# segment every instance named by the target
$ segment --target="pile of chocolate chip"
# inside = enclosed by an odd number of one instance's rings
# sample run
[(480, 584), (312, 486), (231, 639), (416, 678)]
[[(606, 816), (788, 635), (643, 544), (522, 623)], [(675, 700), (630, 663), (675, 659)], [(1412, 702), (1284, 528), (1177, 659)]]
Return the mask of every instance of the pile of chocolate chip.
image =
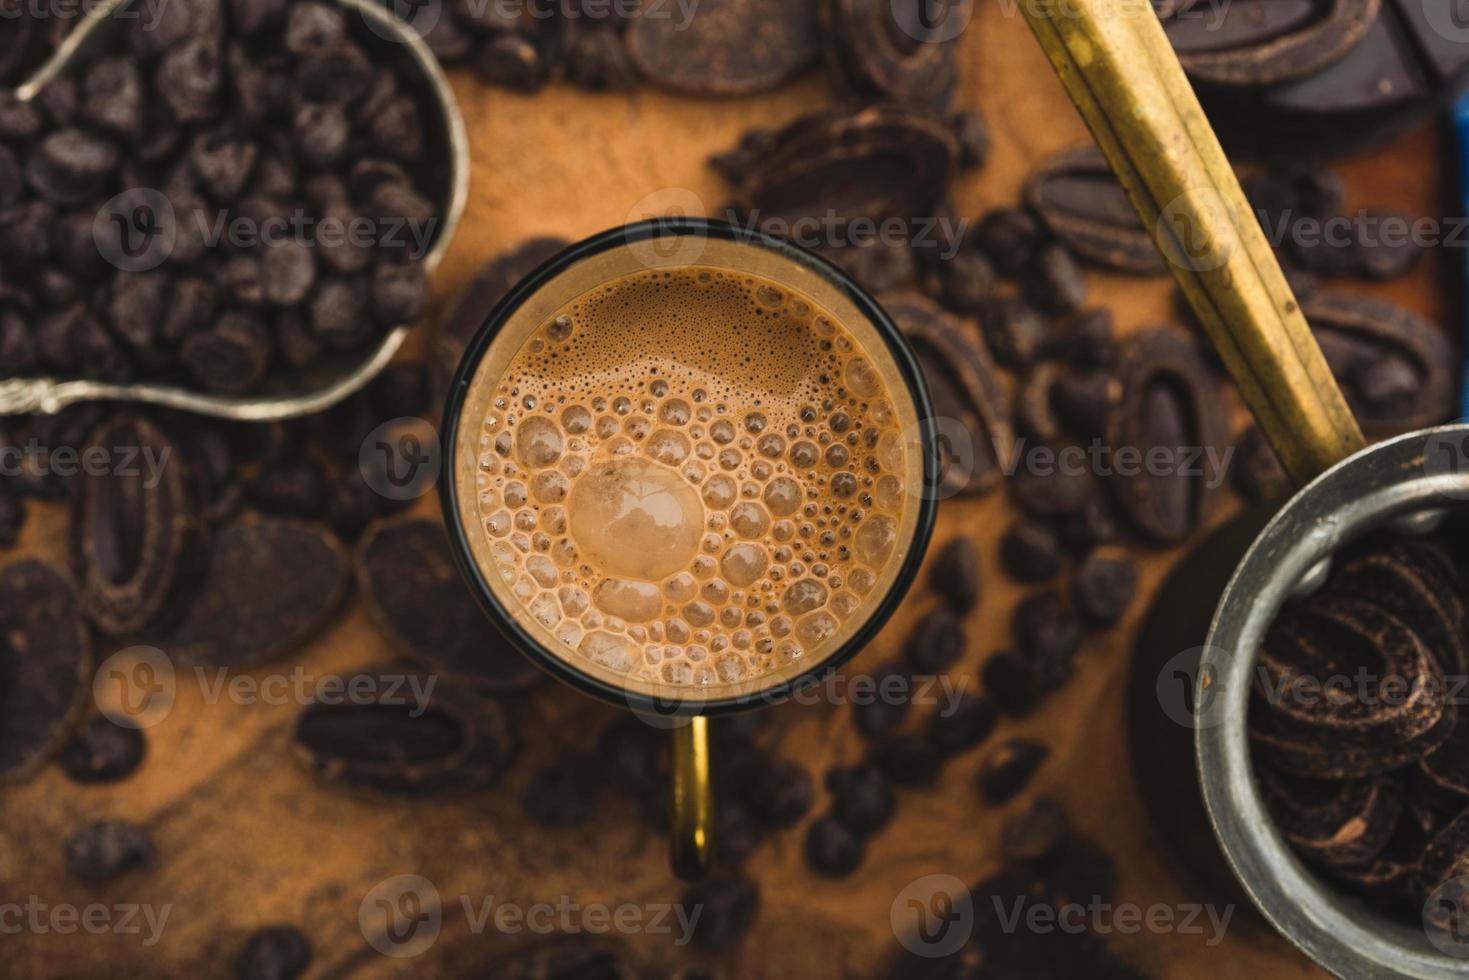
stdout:
[(0, 378), (38, 374), (117, 381), (158, 380), (231, 395), (251, 394), (284, 374), (308, 370), (335, 352), (360, 351), (386, 330), (415, 321), (427, 296), (422, 260), (441, 217), (424, 174), (433, 168), (419, 95), (391, 59), (370, 57), (359, 29), (337, 6), (323, 3), (268, 4), (175, 0), (159, 8), (157, 25), (127, 18), (125, 52), (97, 58), (48, 83), (31, 103), (0, 89)]
[(1445, 539), (1382, 535), (1358, 543), (1336, 557), (1328, 583), (1313, 595), (1287, 603), (1270, 628), (1256, 663), (1249, 732), (1262, 791), (1279, 829), (1303, 860), (1343, 887), (1409, 919), (1449, 931), (1451, 908), (1462, 892), (1442, 893), (1469, 872), (1469, 738), (1464, 691), (1469, 674), (1469, 638), (1463, 567)]

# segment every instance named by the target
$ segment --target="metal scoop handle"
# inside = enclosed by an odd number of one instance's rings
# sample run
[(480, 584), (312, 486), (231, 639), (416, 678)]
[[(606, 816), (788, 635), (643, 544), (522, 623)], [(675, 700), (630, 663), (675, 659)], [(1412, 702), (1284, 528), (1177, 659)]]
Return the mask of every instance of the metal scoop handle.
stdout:
[(1365, 445), (1364, 438), (1336, 382), (1149, 0), (1068, 0), (1064, 3), (1021, 0), (1020, 8), (1147, 227), (1289, 476), (1299, 486)]

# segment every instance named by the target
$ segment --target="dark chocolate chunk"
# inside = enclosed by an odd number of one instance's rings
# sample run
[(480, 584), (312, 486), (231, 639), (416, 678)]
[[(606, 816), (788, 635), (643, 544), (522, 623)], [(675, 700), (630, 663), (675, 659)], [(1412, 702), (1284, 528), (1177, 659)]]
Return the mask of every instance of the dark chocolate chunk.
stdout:
[(179, 623), (158, 638), (158, 645), (179, 661), (198, 665), (244, 668), (262, 664), (294, 650), (322, 628), (337, 610), (349, 582), (347, 560), (336, 540), (324, 529), (284, 520), (270, 519), (227, 525), (213, 540), (207, 569)]
[(444, 528), (436, 521), (414, 518), (386, 520), (369, 530), (358, 548), (356, 561), (359, 584), (378, 627), (401, 653), (438, 669), (464, 676), (477, 687), (492, 692), (524, 691), (542, 677), (537, 669), (507, 644), (481, 611), (456, 568)]
[(49, 757), (61, 743), (86, 693), (91, 664), (91, 642), (74, 589), (61, 572), (38, 561), (21, 561), (0, 569), (0, 781), (25, 778)]
[(1042, 743), (1027, 739), (1015, 738), (1002, 743), (989, 752), (983, 761), (978, 779), (981, 795), (988, 804), (999, 805), (1008, 802), (1024, 791), (1036, 771), (1050, 754), (1049, 748)]

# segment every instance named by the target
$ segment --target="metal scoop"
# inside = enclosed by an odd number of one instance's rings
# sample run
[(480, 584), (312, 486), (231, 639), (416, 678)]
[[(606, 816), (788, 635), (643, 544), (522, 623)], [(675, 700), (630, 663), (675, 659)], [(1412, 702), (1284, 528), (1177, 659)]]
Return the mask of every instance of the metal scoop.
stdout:
[[(1298, 492), (1263, 526), (1249, 514), (1199, 550), (1218, 567), (1239, 562), (1217, 606), (1189, 708), (1204, 799), (1215, 834), (1240, 883), (1274, 927), (1324, 967), (1342, 977), (1469, 977), (1469, 960), (1445, 952), (1428, 934), (1384, 917), (1326, 887), (1294, 856), (1271, 821), (1253, 777), (1246, 728), (1251, 670), (1263, 632), (1286, 597), (1317, 582), (1332, 553), (1349, 539), (1394, 519), (1422, 529), (1452, 500), (1469, 499), (1468, 425), (1417, 432), (1368, 448), (1148, 0), (1068, 0), (1066, 4), (1021, 3), (1021, 9), (1162, 252)], [(1247, 552), (1227, 538), (1247, 541), (1260, 530)], [(1208, 588), (1206, 577), (1195, 577), (1192, 588)]]
[[(401, 325), (384, 334), (371, 348), (327, 359), (309, 371), (282, 373), (267, 380), (260, 392), (240, 397), (216, 395), (176, 385), (152, 383), (106, 383), (88, 380), (41, 377), (0, 380), (0, 416), (35, 413), (55, 413), (75, 403), (101, 400), (150, 404), (231, 420), (268, 421), (302, 416), (325, 410), (367, 385), (395, 356), (409, 333), (410, 325)], [(439, 214), (430, 250), (422, 260), (429, 274), (437, 268), (462, 217), (468, 195), (469, 151), (466, 129), (454, 95), (440, 65), (416, 31), (375, 0), (333, 0), (349, 13), (359, 40), (379, 57), (396, 60), (405, 70), (404, 77), (427, 110), (424, 125), (428, 160), (434, 161), (426, 189)], [(117, 49), (129, 24), (117, 16), (132, 0), (104, 0), (91, 9), (55, 52), (16, 93), (22, 101), (34, 99), (53, 78), (78, 65)]]

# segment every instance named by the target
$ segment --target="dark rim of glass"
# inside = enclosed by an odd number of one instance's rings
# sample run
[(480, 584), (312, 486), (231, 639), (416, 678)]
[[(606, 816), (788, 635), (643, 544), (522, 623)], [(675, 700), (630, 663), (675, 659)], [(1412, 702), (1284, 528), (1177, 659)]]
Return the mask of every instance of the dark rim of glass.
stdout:
[(938, 500), (928, 491), (918, 495), (919, 510), (909, 553), (887, 593), (860, 629), (837, 650), (808, 670), (777, 685), (719, 699), (652, 697), (579, 671), (536, 641), (501, 603), (473, 558), (468, 536), (456, 502), (455, 454), (462, 406), (479, 365), (506, 321), (530, 296), (571, 267), (602, 252), (663, 236), (699, 236), (758, 246), (777, 253), (808, 268), (840, 289), (882, 336), (912, 398), (921, 429), (924, 489), (937, 487), (939, 468), (932, 406), (919, 362), (898, 328), (879, 304), (835, 265), (800, 248), (757, 231), (718, 221), (692, 218), (657, 219), (611, 229), (568, 247), (522, 280), (493, 309), (468, 346), (455, 375), (441, 428), (445, 459), (440, 484), (440, 499), (455, 561), (483, 611), (506, 640), (538, 666), (575, 687), (608, 702), (659, 715), (693, 714), (714, 715), (780, 702), (820, 681), (854, 657), (885, 625), (915, 579), (933, 531)]

